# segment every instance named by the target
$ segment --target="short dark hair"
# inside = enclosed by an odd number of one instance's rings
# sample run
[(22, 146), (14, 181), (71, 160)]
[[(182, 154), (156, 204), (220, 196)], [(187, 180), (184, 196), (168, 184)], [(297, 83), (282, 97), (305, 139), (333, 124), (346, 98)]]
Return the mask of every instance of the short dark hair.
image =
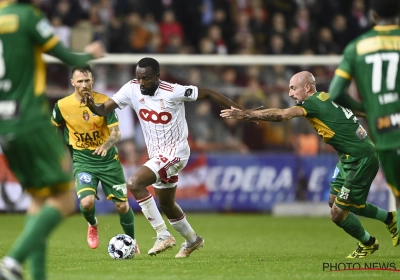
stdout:
[(87, 72), (92, 73), (92, 70), (90, 66), (89, 65), (85, 65), (83, 66), (79, 66), (75, 67), (72, 69), (72, 73), (71, 74), (73, 75), (75, 71), (79, 71), (85, 73)]
[(377, 13), (379, 17), (386, 18), (392, 18), (398, 16), (400, 12), (400, 1), (398, 0), (371, 0), (371, 3), (370, 8)]
[(138, 61), (137, 66), (142, 67), (140, 68), (150, 67), (152, 70), (154, 75), (155, 74), (159, 74), (160, 72), (160, 66), (157, 60), (154, 59), (149, 57), (145, 57)]

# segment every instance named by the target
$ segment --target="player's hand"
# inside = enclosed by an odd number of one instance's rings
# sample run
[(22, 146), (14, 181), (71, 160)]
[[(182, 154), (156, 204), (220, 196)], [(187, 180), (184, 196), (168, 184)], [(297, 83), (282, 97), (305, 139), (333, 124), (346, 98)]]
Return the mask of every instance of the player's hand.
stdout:
[(101, 146), (96, 148), (94, 152), (93, 151), (93, 155), (99, 155), (103, 157), (107, 155), (107, 151), (108, 151), (103, 145)]
[(235, 119), (237, 119), (242, 120), (246, 118), (245, 110), (237, 109), (238, 108), (231, 107), (231, 109), (225, 109), (221, 110), (221, 112), (220, 116), (224, 118)]
[(259, 110), (263, 108), (263, 106), (259, 106), (259, 107), (252, 109), (247, 109), (243, 110), (232, 107), (230, 108), (232, 109), (227, 109), (221, 110), (221, 112), (220, 116), (226, 118), (230, 118), (247, 121), (252, 122), (256, 124), (258, 124), (258, 121), (254, 120), (252, 120), (250, 119), (254, 116), (253, 112), (257, 110)]
[(104, 46), (103, 45), (100, 41), (95, 41), (89, 44), (85, 47), (84, 52), (89, 53), (95, 58), (100, 58), (104, 56), (105, 50)]
[(228, 118), (242, 120), (258, 123), (259, 122), (250, 119), (252, 116), (252, 112), (260, 109), (264, 107), (262, 106), (252, 109), (249, 109), (243, 110), (232, 107), (230, 108), (232, 109), (227, 109), (221, 110), (221, 112), (220, 116), (224, 118)]
[(89, 93), (84, 93), (80, 101), (80, 104), (83, 104), (90, 108), (91, 107), (95, 105), (93, 96)]

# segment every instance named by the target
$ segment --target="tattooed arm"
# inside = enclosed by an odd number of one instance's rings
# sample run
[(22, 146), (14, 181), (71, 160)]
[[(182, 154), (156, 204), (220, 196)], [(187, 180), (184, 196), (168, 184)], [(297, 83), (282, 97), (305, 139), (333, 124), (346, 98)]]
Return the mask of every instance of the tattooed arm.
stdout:
[(243, 110), (239, 110), (235, 108), (228, 109), (222, 110), (220, 115), (221, 117), (238, 119), (241, 120), (254, 121), (258, 120), (265, 121), (279, 122), (291, 119), (295, 117), (299, 117), (304, 116), (303, 108), (295, 106), (290, 108), (285, 109), (269, 108), (271, 109), (257, 110), (251, 109)]
[(108, 150), (112, 147), (119, 141), (121, 137), (121, 133), (118, 125), (114, 125), (116, 126), (110, 127), (110, 135), (105, 143), (101, 146), (96, 148), (96, 150), (92, 153), (95, 154), (100, 155), (104, 157), (105, 156), (106, 156)]

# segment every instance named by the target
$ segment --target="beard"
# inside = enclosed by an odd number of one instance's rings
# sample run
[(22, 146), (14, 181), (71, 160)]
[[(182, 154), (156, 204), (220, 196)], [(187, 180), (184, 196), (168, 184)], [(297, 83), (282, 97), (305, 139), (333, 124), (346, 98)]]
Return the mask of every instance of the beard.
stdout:
[(153, 85), (151, 88), (142, 90), (143, 89), (140, 89), (142, 94), (145, 95), (150, 96), (154, 96), (156, 89), (157, 91), (158, 85), (157, 83), (157, 85)]

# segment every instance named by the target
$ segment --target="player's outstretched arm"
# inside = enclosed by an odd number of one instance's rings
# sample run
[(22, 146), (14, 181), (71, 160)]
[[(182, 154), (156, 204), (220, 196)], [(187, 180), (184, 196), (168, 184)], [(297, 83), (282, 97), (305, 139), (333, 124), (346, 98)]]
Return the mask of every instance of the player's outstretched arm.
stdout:
[(220, 105), (226, 108), (230, 108), (232, 107), (240, 109), (244, 109), (238, 105), (234, 102), (225, 96), (221, 94), (220, 93), (210, 89), (199, 88), (198, 91), (198, 100), (210, 98), (208, 99), (211, 99)]
[(85, 104), (91, 111), (97, 115), (101, 116), (105, 116), (110, 112), (118, 108), (118, 106), (113, 99), (108, 99), (105, 103), (99, 104), (95, 104), (94, 101), (93, 97), (90, 95), (88, 95), (84, 94), (86, 95), (82, 98), (81, 103)]
[(105, 143), (101, 146), (96, 148), (96, 149), (93, 153), (104, 157), (105, 156), (106, 156), (108, 150), (112, 147), (119, 141), (121, 137), (121, 133), (118, 125), (114, 125), (116, 126), (110, 127), (110, 135)]
[(260, 120), (262, 121), (266, 121), (279, 122), (291, 119), (295, 117), (299, 117), (304, 116), (303, 110), (299, 107), (294, 107), (283, 109), (272, 108), (261, 110), (253, 109), (241, 110), (231, 107), (231, 109), (226, 109), (222, 110), (220, 116), (226, 118), (232, 118), (241, 120), (254, 121)]
[(100, 42), (96, 41), (91, 43), (85, 47), (85, 53), (74, 53), (70, 50), (66, 48), (59, 42), (51, 49), (48, 53), (58, 58), (65, 63), (72, 66), (82, 66), (86, 64), (90, 60), (102, 57), (104, 54), (104, 47)]

